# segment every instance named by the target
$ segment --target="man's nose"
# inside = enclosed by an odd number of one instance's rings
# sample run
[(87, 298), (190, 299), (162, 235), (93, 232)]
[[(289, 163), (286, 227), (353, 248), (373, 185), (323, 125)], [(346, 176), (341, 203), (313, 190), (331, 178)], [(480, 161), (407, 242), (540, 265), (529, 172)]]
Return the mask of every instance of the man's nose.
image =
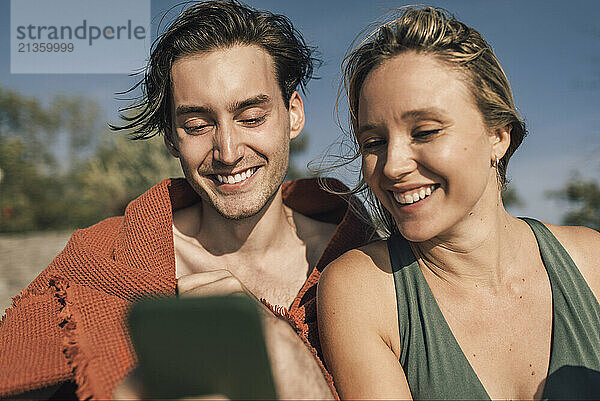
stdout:
[(225, 164), (232, 165), (244, 157), (244, 144), (242, 134), (235, 129), (235, 127), (226, 124), (218, 127), (218, 128), (215, 132), (213, 142), (213, 159)]
[(413, 150), (407, 144), (395, 143), (390, 143), (387, 150), (383, 168), (383, 174), (391, 180), (397, 180), (401, 178), (405, 175), (413, 171), (417, 168), (417, 162), (416, 162)]

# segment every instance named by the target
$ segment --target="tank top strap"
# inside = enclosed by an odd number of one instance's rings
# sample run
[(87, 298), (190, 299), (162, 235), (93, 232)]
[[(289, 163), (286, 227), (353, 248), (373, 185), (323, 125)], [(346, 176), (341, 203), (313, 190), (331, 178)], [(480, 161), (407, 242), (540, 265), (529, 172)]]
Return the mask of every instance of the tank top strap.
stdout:
[(413, 399), (440, 399), (481, 400), (490, 398), (465, 356), (449, 327), (430, 289), (417, 260), (407, 240), (400, 236), (392, 236), (387, 242), (394, 279), (396, 292), (401, 352), (399, 360), (406, 375)]
[(568, 253), (548, 228), (542, 223), (534, 219), (528, 218), (522, 218), (531, 228), (536, 238), (542, 260), (548, 273), (552, 288), (554, 304), (563, 301), (575, 311), (579, 311), (598, 321), (600, 319), (598, 303), (578, 268)]
[(421, 297), (422, 289), (422, 284), (419, 279), (417, 272), (419, 268), (417, 260), (408, 243), (405, 239), (399, 236), (392, 236), (387, 242), (391, 265), (395, 284), (398, 313), (401, 345), (401, 351), (400, 362), (404, 368), (407, 361), (407, 355), (408, 341), (411, 331), (410, 318), (404, 320), (403, 316), (408, 316), (410, 310), (414, 310), (412, 303)]
[(552, 344), (550, 362), (544, 395), (544, 399), (569, 398), (586, 398), (586, 391), (592, 391), (596, 399), (600, 387), (596, 385), (594, 390), (588, 384), (597, 382), (600, 377), (600, 306), (593, 293), (571, 257), (552, 233), (543, 223), (531, 218), (522, 218), (531, 228), (536, 238), (542, 260), (548, 273), (552, 290), (553, 305)]
[[(578, 281), (583, 279), (578, 269), (568, 253), (547, 227), (539, 221), (531, 218), (526, 218), (522, 217), (521, 220), (525, 221), (531, 228), (537, 240), (540, 253), (548, 272), (552, 271), (559, 276), (567, 275), (569, 279), (574, 279)], [(554, 266), (561, 266), (562, 268), (555, 272)]]

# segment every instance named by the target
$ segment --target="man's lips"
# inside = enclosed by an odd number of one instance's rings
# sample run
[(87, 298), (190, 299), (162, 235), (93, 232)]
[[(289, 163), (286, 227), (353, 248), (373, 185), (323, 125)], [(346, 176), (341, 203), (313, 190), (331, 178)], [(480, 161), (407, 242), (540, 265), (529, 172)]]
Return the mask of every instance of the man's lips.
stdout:
[(240, 183), (253, 176), (258, 169), (258, 167), (252, 167), (247, 169), (237, 172), (233, 174), (213, 174), (217, 181), (222, 184), (235, 184)]

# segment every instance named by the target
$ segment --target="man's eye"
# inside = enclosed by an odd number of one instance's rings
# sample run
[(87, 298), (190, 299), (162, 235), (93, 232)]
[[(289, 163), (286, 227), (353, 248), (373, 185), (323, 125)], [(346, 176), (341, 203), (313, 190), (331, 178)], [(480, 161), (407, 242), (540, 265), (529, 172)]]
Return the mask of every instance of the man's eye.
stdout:
[(433, 130), (426, 130), (418, 131), (413, 134), (413, 138), (420, 139), (427, 139), (432, 136), (440, 132), (442, 130), (440, 129), (435, 129)]
[(247, 126), (252, 127), (257, 126), (263, 123), (266, 117), (266, 115), (263, 115), (258, 117), (245, 119), (240, 120), (240, 122)]
[(185, 132), (189, 135), (199, 135), (204, 133), (213, 125), (209, 124), (200, 124), (202, 125), (185, 126), (184, 128)]

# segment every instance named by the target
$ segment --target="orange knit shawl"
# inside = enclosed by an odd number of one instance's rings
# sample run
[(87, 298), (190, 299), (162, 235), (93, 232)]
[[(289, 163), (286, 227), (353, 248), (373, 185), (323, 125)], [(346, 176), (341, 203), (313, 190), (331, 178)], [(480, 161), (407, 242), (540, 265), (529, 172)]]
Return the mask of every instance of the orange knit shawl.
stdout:
[[(128, 308), (134, 300), (148, 296), (175, 295), (176, 283), (172, 223), (172, 212), (199, 202), (198, 196), (184, 179), (163, 180), (127, 206), (124, 216), (110, 218), (86, 229), (76, 231), (64, 249), (54, 260), (13, 302), (0, 323), (0, 398), (69, 381), (75, 381), (79, 399), (110, 399), (114, 388), (137, 363), (124, 321)], [(372, 230), (351, 213), (346, 201), (321, 190), (314, 179), (284, 183), (283, 188), (284, 202), (294, 210), (318, 220), (338, 224), (337, 230), (288, 311), (275, 305), (273, 311), (288, 319), (316, 355), (321, 356), (316, 323), (316, 285), (322, 270), (327, 264), (347, 250), (360, 246), (372, 236)], [(339, 188), (343, 184), (332, 182)]]

